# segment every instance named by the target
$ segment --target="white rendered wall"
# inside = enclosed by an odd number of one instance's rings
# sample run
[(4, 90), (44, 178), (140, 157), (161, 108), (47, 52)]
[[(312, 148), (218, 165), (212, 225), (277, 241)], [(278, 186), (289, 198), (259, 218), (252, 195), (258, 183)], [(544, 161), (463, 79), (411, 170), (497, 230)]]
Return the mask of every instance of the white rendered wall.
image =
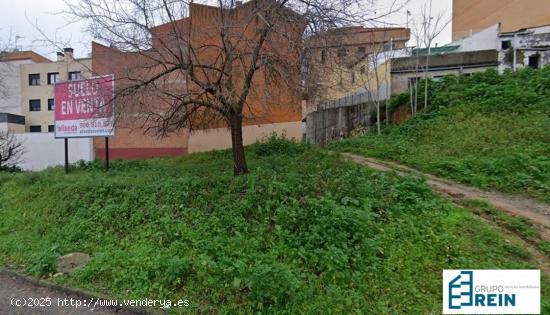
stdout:
[(461, 45), (456, 52), (476, 51), (485, 50), (496, 50), (500, 48), (500, 41), (499, 37), (500, 29), (499, 23), (481, 31), (461, 40), (456, 41), (448, 45)]
[[(35, 171), (42, 170), (49, 167), (59, 165), (64, 165), (64, 139), (55, 139), (53, 133), (23, 133), (25, 134), (14, 134), (23, 144), (25, 151), (21, 162), (18, 166), (25, 170), (31, 170)], [(92, 142), (93, 138), (73, 138), (68, 140), (69, 163), (74, 163), (80, 160), (90, 161), (94, 159), (94, 155)]]

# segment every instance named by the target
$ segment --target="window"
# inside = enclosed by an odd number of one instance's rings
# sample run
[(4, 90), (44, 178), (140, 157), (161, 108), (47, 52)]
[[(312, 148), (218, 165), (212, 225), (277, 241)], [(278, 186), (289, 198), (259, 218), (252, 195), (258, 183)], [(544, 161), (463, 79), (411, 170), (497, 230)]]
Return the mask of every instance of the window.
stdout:
[(69, 80), (79, 80), (81, 77), (81, 72), (79, 71), (71, 71), (73, 72), (69, 72), (68, 77)]
[(355, 73), (353, 70), (351, 73), (351, 82), (352, 84), (355, 83), (356, 80)]
[(171, 40), (175, 40), (177, 39), (177, 35), (175, 31), (173, 30), (171, 31), (166, 35), (168, 35), (168, 39)]
[(41, 132), (41, 126), (39, 125), (32, 125), (29, 127), (29, 131), (32, 132)]
[(31, 86), (36, 86), (40, 85), (40, 74), (29, 74), (28, 77), (28, 84)]
[(48, 125), (48, 132), (54, 132), (55, 131), (54, 126), (55, 125)]
[(59, 82), (59, 73), (57, 72), (53, 73), (48, 73), (47, 76), (47, 84), (50, 85), (55, 84), (58, 80)]
[(35, 99), (33, 100), (29, 100), (29, 111), (40, 111), (41, 109), (41, 104), (40, 99)]
[(343, 47), (341, 47), (337, 49), (337, 56), (339, 57), (343, 57), (347, 56), (348, 50), (347, 52), (347, 48)]
[(55, 107), (54, 99), (50, 99), (52, 98), (48, 99), (48, 111), (53, 111)]
[(528, 65), (530, 68), (537, 69), (539, 68), (540, 55), (539, 54), (535, 54), (530, 56), (529, 55), (528, 64)]
[(366, 48), (362, 46), (360, 47), (358, 47), (357, 54), (360, 55), (364, 55), (366, 52)]
[(505, 41), (502, 41), (501, 44), (501, 48), (504, 50), (509, 49), (512, 45), (511, 46), (511, 41), (509, 40)]
[(321, 62), (323, 65), (326, 61), (326, 50), (322, 50), (321, 53)]

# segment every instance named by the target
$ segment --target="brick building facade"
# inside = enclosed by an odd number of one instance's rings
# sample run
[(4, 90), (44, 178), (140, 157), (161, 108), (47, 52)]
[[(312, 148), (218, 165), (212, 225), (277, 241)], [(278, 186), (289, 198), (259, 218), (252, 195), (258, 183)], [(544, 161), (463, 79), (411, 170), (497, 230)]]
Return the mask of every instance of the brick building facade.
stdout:
[[(154, 94), (146, 96), (147, 100), (135, 100), (143, 106), (134, 106), (128, 100), (121, 106), (117, 103), (117, 122), (116, 135), (109, 141), (111, 158), (145, 158), (159, 156), (174, 155), (229, 148), (231, 144), (230, 132), (222, 121), (215, 120), (190, 132), (188, 128), (179, 128), (160, 137), (153, 133), (143, 134), (151, 127), (145, 118), (147, 109), (162, 111), (162, 101)], [(138, 53), (124, 52), (96, 43), (92, 43), (92, 70), (98, 75), (114, 73), (115, 77), (115, 90), (129, 83), (128, 78), (143, 75), (151, 75), (155, 70), (148, 67), (149, 60), (147, 53), (163, 56), (182, 48), (178, 46), (178, 36), (191, 36), (186, 40), (193, 48), (206, 46), (209, 42), (213, 48), (220, 44), (220, 8), (192, 3), (189, 7), (189, 17), (152, 28), (152, 48), (150, 52), (145, 51)], [(246, 99), (243, 126), (243, 139), (245, 144), (250, 144), (274, 132), (296, 138), (301, 138), (301, 102), (299, 88), (281, 80), (266, 84), (267, 77), (262, 70), (258, 70), (254, 77), (250, 93)], [(229, 10), (229, 16), (236, 26), (231, 30), (245, 36), (253, 36), (257, 29), (254, 23), (262, 23), (262, 21), (250, 15), (251, 9), (266, 0), (256, 0), (247, 2)], [(285, 56), (290, 62), (295, 61), (298, 68), (299, 54), (292, 53), (296, 50), (287, 39), (275, 35), (270, 37), (265, 46)], [(178, 91), (194, 91), (195, 87), (185, 74), (168, 76), (168, 84)], [(298, 43), (304, 26), (290, 23), (282, 26)], [(104, 158), (104, 139), (99, 138), (93, 141), (97, 158)], [(209, 49), (201, 49), (197, 57), (206, 62), (218, 56)], [(242, 77), (237, 74), (233, 77), (236, 85), (242, 84)], [(298, 72), (291, 79), (295, 82), (299, 81)], [(253, 21), (239, 26), (238, 24), (246, 19)], [(148, 103), (144, 108), (143, 103)]]

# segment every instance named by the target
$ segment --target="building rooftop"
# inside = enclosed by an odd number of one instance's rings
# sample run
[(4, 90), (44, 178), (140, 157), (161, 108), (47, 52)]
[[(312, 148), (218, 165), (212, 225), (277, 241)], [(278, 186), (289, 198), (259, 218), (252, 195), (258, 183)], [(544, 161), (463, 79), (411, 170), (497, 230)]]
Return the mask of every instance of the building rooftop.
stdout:
[(0, 52), (0, 61), (3, 62), (11, 61), (24, 60), (31, 60), (38, 63), (45, 62), (52, 62), (49, 59), (33, 51), (18, 51), (14, 52)]

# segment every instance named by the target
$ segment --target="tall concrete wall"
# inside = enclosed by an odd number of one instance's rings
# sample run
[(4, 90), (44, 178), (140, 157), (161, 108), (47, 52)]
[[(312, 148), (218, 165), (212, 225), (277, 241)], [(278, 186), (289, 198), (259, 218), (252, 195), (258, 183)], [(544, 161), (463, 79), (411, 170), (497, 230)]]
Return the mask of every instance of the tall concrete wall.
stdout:
[(360, 128), (368, 128), (371, 124), (372, 119), (376, 114), (375, 110), (376, 108), (374, 103), (362, 103), (358, 104), (328, 108), (322, 108), (307, 115), (306, 120), (306, 139), (312, 143), (323, 146), (327, 144), (333, 140), (348, 137), (353, 130)]
[[(42, 170), (49, 167), (64, 164), (64, 139), (55, 139), (53, 133), (26, 133), (24, 134), (14, 134), (23, 144), (25, 152), (21, 162), (18, 166), (25, 170), (30, 170), (35, 171)], [(92, 140), (91, 138), (74, 138), (68, 140), (69, 162), (74, 163), (80, 160), (90, 161), (94, 159)]]
[(452, 23), (453, 31), (453, 40), (457, 40), (471, 35), (498, 23), (502, 23), (502, 32), (508, 32), (530, 27), (550, 24), (550, 2), (547, 0), (453, 0), (453, 19)]

